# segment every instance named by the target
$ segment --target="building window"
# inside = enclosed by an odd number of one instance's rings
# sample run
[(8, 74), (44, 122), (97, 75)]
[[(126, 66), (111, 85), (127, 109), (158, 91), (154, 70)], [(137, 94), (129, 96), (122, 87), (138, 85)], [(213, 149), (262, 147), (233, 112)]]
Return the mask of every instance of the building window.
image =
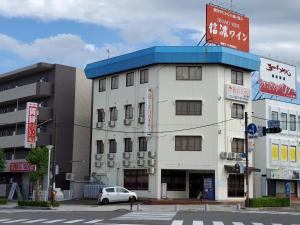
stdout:
[(140, 84), (148, 83), (149, 70), (147, 69), (143, 69), (145, 70), (140, 70)]
[(290, 146), (290, 161), (292, 162), (296, 162), (296, 146)]
[(277, 144), (272, 144), (272, 150), (271, 148), (272, 154), (271, 152), (272, 156), (272, 160), (274, 161), (278, 161), (279, 159), (279, 145)]
[(148, 190), (149, 180), (149, 175), (147, 174), (147, 170), (143, 169), (139, 170), (131, 169), (125, 169), (124, 172), (124, 187), (130, 190)]
[(111, 89), (118, 89), (118, 79), (119, 81), (118, 76), (114, 76), (112, 77), (111, 78)]
[(104, 122), (105, 120), (105, 113), (104, 109), (99, 109), (97, 110), (98, 112), (98, 122)]
[(231, 151), (237, 153), (244, 153), (244, 139), (233, 138), (231, 145)]
[(229, 174), (227, 182), (228, 187), (228, 197), (244, 197), (244, 175), (242, 174)]
[(281, 113), (281, 122), (280, 120), (281, 125), (281, 129), (283, 130), (287, 130), (287, 113)]
[(274, 111), (272, 111), (271, 114), (271, 119), (274, 120), (278, 120), (278, 112)]
[(186, 173), (185, 171), (177, 170), (162, 170), (161, 177), (161, 183), (167, 183), (167, 191), (186, 191)]
[(231, 83), (234, 84), (243, 85), (243, 73), (239, 71), (232, 70), (231, 73)]
[(300, 132), (300, 116), (298, 116), (298, 123), (297, 121), (298, 127), (298, 132)]
[(139, 137), (139, 151), (147, 151), (147, 141), (146, 137)]
[(296, 131), (296, 116), (292, 114), (289, 115), (289, 121), (290, 119), (289, 123), (290, 121), (290, 131)]
[(132, 142), (131, 138), (125, 138), (124, 141), (124, 152), (132, 152)]
[(115, 139), (110, 139), (109, 142), (109, 153), (117, 153), (117, 143)]
[(202, 149), (202, 137), (200, 136), (175, 136), (175, 151), (201, 151)]
[(104, 144), (102, 140), (97, 140), (97, 154), (104, 154)]
[(235, 103), (233, 103), (231, 109), (231, 116), (232, 118), (243, 119), (244, 117), (244, 105)]
[(133, 109), (132, 105), (125, 105), (125, 119), (133, 119)]
[(104, 78), (105, 79), (100, 79), (99, 82), (99, 92), (104, 92), (106, 89), (106, 79)]
[(110, 110), (110, 121), (117, 121), (118, 117), (118, 112), (116, 107), (111, 107)]
[(139, 103), (139, 117), (144, 117), (145, 109), (145, 103), (143, 102), (144, 103)]
[(128, 87), (129, 86), (133, 86), (134, 84), (134, 72), (129, 72), (131, 73), (127, 73), (126, 76), (126, 86)]
[(202, 67), (198, 66), (177, 66), (176, 69), (176, 80), (202, 80)]
[(281, 145), (281, 161), (287, 162), (288, 160), (288, 146), (286, 145)]
[(202, 101), (198, 101), (182, 100), (177, 100), (176, 103), (176, 115), (202, 115)]

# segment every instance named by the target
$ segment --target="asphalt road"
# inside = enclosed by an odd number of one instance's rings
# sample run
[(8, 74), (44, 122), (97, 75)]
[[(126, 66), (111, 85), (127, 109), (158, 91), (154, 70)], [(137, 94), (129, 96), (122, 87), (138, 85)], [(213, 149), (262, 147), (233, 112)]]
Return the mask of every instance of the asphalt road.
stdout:
[(122, 210), (118, 211), (84, 212), (73, 212), (51, 211), (21, 210), (12, 209), (8, 210), (0, 210), (0, 224), (43, 224), (84, 224), (119, 225), (139, 224), (150, 225), (300, 225), (300, 213), (260, 212), (209, 212), (192, 212), (188, 211), (170, 212), (129, 212)]

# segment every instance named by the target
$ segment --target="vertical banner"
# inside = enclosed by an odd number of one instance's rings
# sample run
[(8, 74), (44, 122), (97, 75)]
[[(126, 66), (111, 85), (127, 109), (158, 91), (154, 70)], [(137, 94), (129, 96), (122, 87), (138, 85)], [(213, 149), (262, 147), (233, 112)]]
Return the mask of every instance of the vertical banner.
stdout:
[(146, 88), (145, 101), (145, 112), (144, 110), (145, 116), (145, 120), (144, 129), (145, 135), (152, 135), (150, 134), (152, 131), (152, 120), (153, 114), (152, 110), (153, 98), (153, 94), (151, 88), (147, 87), (149, 88)]
[(37, 135), (37, 123), (38, 109), (38, 105), (37, 103), (27, 102), (26, 112), (26, 116), (25, 133), (25, 138), (24, 147), (27, 148), (34, 148), (36, 147)]

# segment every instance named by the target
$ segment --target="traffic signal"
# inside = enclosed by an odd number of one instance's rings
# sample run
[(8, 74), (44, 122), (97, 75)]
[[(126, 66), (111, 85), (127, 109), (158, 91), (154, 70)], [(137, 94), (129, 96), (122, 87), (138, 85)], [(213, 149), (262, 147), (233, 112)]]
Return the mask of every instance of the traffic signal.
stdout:
[(263, 136), (266, 136), (267, 133), (279, 133), (283, 130), (279, 127), (276, 127), (270, 128), (263, 127)]

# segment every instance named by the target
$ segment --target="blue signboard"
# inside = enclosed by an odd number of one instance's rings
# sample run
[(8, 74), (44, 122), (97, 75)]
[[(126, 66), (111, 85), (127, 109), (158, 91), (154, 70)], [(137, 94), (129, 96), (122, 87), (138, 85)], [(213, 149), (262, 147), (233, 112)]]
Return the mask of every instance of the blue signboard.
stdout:
[(215, 191), (214, 182), (214, 178), (204, 178), (204, 188), (203, 199), (210, 200), (214, 200), (215, 198)]
[(286, 182), (285, 185), (285, 192), (286, 196), (288, 196), (289, 197), (291, 193), (291, 186), (290, 182)]
[(252, 123), (248, 125), (247, 128), (248, 132), (250, 135), (254, 135), (257, 131), (257, 128), (255, 124)]
[(267, 121), (268, 127), (269, 128), (273, 128), (280, 127), (280, 121), (278, 120), (269, 120)]

